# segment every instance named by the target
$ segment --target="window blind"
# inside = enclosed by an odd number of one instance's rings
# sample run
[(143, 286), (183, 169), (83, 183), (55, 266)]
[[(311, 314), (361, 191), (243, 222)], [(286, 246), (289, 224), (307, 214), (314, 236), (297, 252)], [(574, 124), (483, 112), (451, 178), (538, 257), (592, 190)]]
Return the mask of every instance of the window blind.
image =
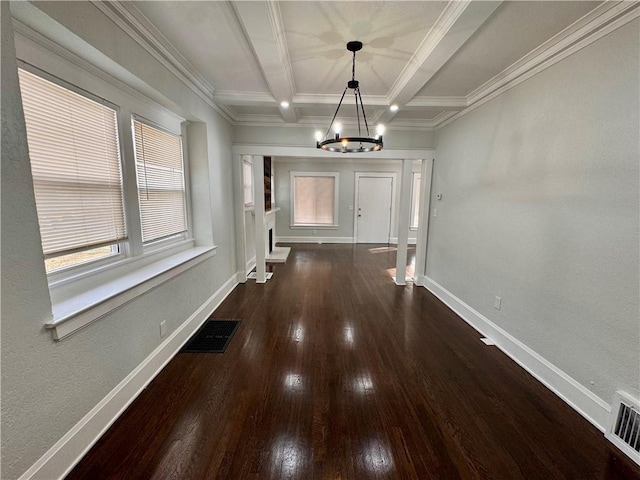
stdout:
[(37, 210), (44, 254), (50, 257), (115, 243), (125, 239), (126, 235), (122, 189), (122, 177), (116, 115), (115, 110), (62, 87), (20, 68), (19, 75)]
[(309, 225), (334, 225), (335, 179), (333, 176), (294, 176), (294, 224)]
[(142, 230), (142, 240), (146, 243), (182, 233), (187, 230), (184, 172), (181, 137), (164, 131), (134, 119), (135, 152), (138, 192)]

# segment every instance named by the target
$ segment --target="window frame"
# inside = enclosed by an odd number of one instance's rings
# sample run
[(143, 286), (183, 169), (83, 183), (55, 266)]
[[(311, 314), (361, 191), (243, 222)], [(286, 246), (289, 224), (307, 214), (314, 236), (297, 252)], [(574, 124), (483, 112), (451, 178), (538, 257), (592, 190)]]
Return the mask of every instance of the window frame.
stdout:
[(412, 172), (411, 187), (411, 202), (410, 221), (410, 225), (409, 227), (411, 231), (418, 231), (418, 224), (413, 225), (413, 221), (415, 217), (416, 209), (418, 209), (418, 213), (419, 215), (420, 199), (420, 195), (421, 185), (418, 187), (417, 198), (415, 196), (416, 184), (416, 180), (419, 180), (421, 184), (421, 173), (419, 172)]
[[(76, 85), (17, 57), (17, 67), (32, 74), (94, 102), (107, 106), (116, 112), (116, 116), (119, 158), (122, 180), (123, 205), (125, 220), (125, 227), (127, 235), (129, 229), (125, 195), (125, 167), (123, 151), (123, 138), (119, 126), (122, 110), (119, 105), (101, 96)], [(121, 261), (127, 257), (129, 238), (128, 239), (108, 245), (112, 247), (117, 246), (118, 252), (110, 255), (57, 269), (47, 273), (47, 278), (50, 284), (59, 282), (69, 276), (74, 276), (94, 270), (109, 264)], [(45, 260), (56, 256), (43, 256)]]
[[(254, 209), (255, 199), (255, 195), (253, 177), (253, 163), (243, 157), (242, 160), (242, 167), (243, 189), (243, 204), (245, 211)], [(248, 186), (245, 182), (245, 166), (249, 166), (250, 176), (249, 178), (250, 182)], [(245, 188), (249, 187), (251, 194), (251, 202), (246, 202), (245, 193)]]
[[(180, 137), (182, 153), (185, 205), (184, 206), (185, 212), (186, 230), (177, 234), (146, 242), (142, 241), (142, 228), (140, 225), (140, 240), (143, 252), (152, 252), (165, 247), (174, 243), (180, 242), (192, 237), (191, 214), (191, 204), (188, 159), (186, 132), (186, 122), (182, 122), (181, 131), (178, 133), (147, 118), (132, 111), (130, 120), (131, 122), (131, 132), (133, 143), (134, 152), (133, 157), (134, 171), (135, 169), (135, 131), (134, 120), (174, 136)], [(136, 207), (138, 210), (138, 217), (141, 223), (140, 200), (138, 196)], [(137, 170), (136, 173), (136, 190), (138, 193), (137, 176)]]
[[(19, 68), (93, 101), (107, 106), (115, 110), (122, 177), (122, 192), (127, 239), (110, 245), (118, 247), (118, 252), (101, 258), (63, 267), (46, 273), (52, 297), (65, 296), (55, 290), (95, 276), (110, 276), (104, 272), (138, 261), (148, 262), (146, 256), (164, 252), (166, 256), (194, 246), (191, 207), (190, 176), (186, 132), (188, 122), (172, 112), (171, 116), (180, 120), (180, 132), (138, 113), (140, 106), (133, 103), (125, 105), (129, 92), (120, 91), (120, 100), (109, 99), (99, 93), (87, 89), (18, 57), (16, 62)], [(186, 232), (146, 244), (142, 243), (142, 236), (135, 164), (133, 124), (134, 119), (138, 120), (168, 133), (181, 137), (183, 160), (185, 192), (185, 204), (187, 228)], [(89, 75), (88, 83), (98, 84), (102, 79)]]
[[(339, 172), (322, 172), (290, 171), (290, 228), (295, 229), (337, 229), (339, 226)], [(334, 179), (334, 197), (333, 220), (333, 224), (295, 223), (295, 181), (296, 177), (329, 177)]]

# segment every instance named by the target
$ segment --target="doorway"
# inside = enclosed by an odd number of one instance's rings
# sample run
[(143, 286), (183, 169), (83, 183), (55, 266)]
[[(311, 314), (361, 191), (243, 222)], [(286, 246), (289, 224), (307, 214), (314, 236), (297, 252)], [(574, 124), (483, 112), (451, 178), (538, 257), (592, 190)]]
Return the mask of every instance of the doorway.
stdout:
[(357, 243), (389, 243), (393, 217), (393, 210), (395, 194), (395, 173), (356, 173), (355, 195), (356, 199), (354, 225), (354, 230)]

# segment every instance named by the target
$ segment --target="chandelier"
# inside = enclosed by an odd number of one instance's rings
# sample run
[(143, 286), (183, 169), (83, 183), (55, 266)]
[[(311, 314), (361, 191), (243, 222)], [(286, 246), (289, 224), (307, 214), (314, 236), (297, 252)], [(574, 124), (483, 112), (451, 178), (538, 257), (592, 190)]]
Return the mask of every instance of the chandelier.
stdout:
[[(381, 150), (383, 146), (382, 134), (384, 133), (384, 127), (378, 124), (376, 137), (371, 136), (359, 87), (359, 83), (355, 78), (355, 72), (356, 52), (362, 49), (363, 45), (361, 41), (349, 41), (346, 46), (348, 51), (353, 52), (352, 67), (352, 79), (348, 81), (329, 127), (324, 137), (320, 131), (316, 132), (316, 147), (330, 152), (351, 153), (355, 153), (377, 151)], [(358, 132), (357, 136), (349, 136), (343, 135), (341, 124), (335, 121), (343, 101), (348, 89), (353, 90), (355, 99), (356, 115)], [(334, 133), (333, 136), (329, 136), (333, 126)], [(364, 124), (364, 133), (361, 124), (361, 117)]]

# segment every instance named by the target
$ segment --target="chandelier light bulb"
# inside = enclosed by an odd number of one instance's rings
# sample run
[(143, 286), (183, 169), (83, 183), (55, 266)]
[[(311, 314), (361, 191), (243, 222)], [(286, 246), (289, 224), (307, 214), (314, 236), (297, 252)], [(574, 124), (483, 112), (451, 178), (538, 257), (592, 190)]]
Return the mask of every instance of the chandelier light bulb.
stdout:
[(319, 142), (323, 140), (323, 133), (319, 130), (318, 129), (315, 133), (315, 140)]
[(341, 123), (337, 122), (334, 125), (334, 132), (338, 134), (340, 134), (342, 130), (342, 126)]
[(382, 124), (378, 124), (376, 130), (377, 135), (380, 136), (384, 135), (385, 131), (385, 126)]

